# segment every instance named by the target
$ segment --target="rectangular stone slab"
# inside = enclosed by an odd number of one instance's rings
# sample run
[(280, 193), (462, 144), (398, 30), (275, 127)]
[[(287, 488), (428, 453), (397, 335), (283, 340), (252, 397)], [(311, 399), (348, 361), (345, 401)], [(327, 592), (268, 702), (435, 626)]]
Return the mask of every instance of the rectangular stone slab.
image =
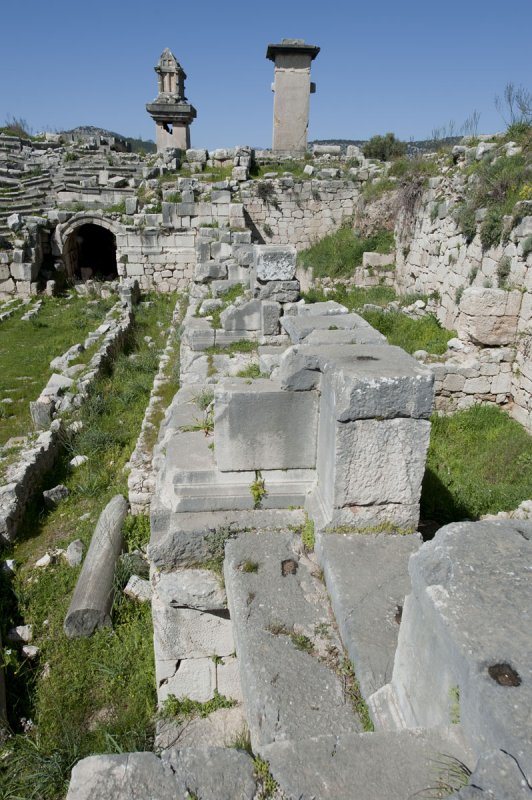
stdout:
[(354, 665), (363, 696), (368, 697), (391, 679), (403, 604), (410, 587), (408, 560), (421, 544), (421, 537), (417, 534), (402, 536), (385, 533), (377, 534), (339, 534), (319, 532), (316, 537), (316, 550), (324, 575), (342, 640)]
[(311, 469), (315, 467), (318, 396), (316, 392), (290, 392), (282, 390), (279, 383), (265, 379), (258, 379), (250, 383), (240, 380), (224, 381), (215, 388), (215, 457), (218, 468), (222, 471), (248, 470)]
[[(288, 533), (243, 534), (226, 544), (224, 568), (225, 582), (239, 663), (242, 688), (253, 749), (277, 740), (309, 738), (317, 731), (334, 734), (360, 731), (360, 721), (345, 698), (341, 678), (316, 656), (297, 648), (289, 633), (298, 632), (312, 640), (315, 636), (316, 626), (327, 625), (330, 621), (327, 598), (322, 584), (311, 572), (312, 564), (300, 554), (300, 538)], [(256, 565), (255, 571), (242, 569), (247, 562)], [(292, 569), (284, 572), (282, 563), (290, 563)]]
[(359, 334), (359, 340), (368, 343), (385, 343), (385, 337), (377, 331), (361, 317), (355, 314), (337, 313), (333, 314), (329, 313), (317, 315), (306, 313), (296, 316), (284, 316), (281, 320), (281, 325), (288, 334), (293, 344), (299, 344), (312, 332), (318, 330), (324, 331), (329, 330), (353, 330)]

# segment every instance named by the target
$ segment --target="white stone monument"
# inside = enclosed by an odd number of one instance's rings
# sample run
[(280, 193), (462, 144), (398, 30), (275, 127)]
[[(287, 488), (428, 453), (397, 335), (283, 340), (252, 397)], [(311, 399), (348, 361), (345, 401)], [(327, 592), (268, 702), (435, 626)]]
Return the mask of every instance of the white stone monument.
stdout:
[(281, 43), (268, 45), (266, 57), (274, 62), (275, 70), (272, 88), (274, 96), (273, 151), (300, 154), (306, 150), (309, 112), (309, 95), (315, 92), (315, 86), (310, 80), (311, 63), (321, 51), (319, 47), (307, 44), (302, 39), (283, 39)]
[(146, 109), (156, 123), (156, 143), (158, 152), (168, 148), (179, 148), (183, 150), (190, 148), (190, 135), (189, 126), (196, 117), (197, 113), (195, 108), (189, 104), (185, 95), (184, 81), (187, 77), (183, 69), (171, 51), (167, 47), (163, 52), (155, 69), (158, 76), (158, 95), (154, 101), (146, 105)]

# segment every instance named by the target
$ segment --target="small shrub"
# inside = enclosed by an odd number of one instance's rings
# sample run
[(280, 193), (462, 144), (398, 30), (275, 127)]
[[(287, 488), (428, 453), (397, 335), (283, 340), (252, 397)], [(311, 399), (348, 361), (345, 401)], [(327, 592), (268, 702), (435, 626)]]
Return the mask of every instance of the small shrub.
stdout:
[(269, 203), (272, 201), (275, 195), (275, 188), (273, 184), (265, 181), (264, 182), (260, 181), (262, 182), (257, 182), (256, 189), (256, 193), (258, 198), (264, 202)]
[(265, 482), (261, 475), (260, 471), (256, 471), (256, 475), (255, 480), (251, 483), (250, 488), (250, 492), (252, 496), (254, 503), (254, 508), (257, 509), (261, 508), (262, 504), (262, 501), (267, 494), (267, 491), (265, 486)]
[(477, 276), (478, 272), (478, 267), (473, 267), (470, 271), (468, 277), (469, 285), (471, 286), (474, 282)]
[(484, 219), (481, 224), (480, 231), (480, 238), (483, 249), (484, 250), (494, 247), (500, 243), (503, 231), (503, 215), (499, 208), (495, 207), (489, 209)]
[(532, 236), (529, 236), (523, 241), (522, 246), (522, 255), (525, 260), (532, 251)]
[(258, 756), (256, 756), (254, 760), (254, 767), (255, 777), (260, 785), (260, 796), (261, 800), (267, 800), (273, 796), (278, 789), (278, 785), (272, 776), (269, 767), (269, 763)]
[(458, 206), (455, 212), (455, 221), (460, 231), (468, 244), (473, 240), (476, 234), (477, 226), (475, 213), (475, 209), (469, 204), (464, 203)]
[(64, 160), (66, 162), (73, 162), (79, 160), (79, 156), (74, 152), (70, 151), (66, 153)]
[(507, 281), (509, 277), (511, 270), (511, 259), (507, 256), (503, 256), (500, 260), (497, 266), (496, 272), (498, 281), (499, 288), (507, 288)]
[(261, 373), (259, 365), (254, 363), (238, 372), (236, 377), (251, 379), (257, 379), (265, 376)]
[(297, 649), (310, 654), (314, 651), (314, 646), (312, 642), (308, 637), (303, 634), (292, 633), (290, 637), (292, 642)]
[(312, 552), (314, 550), (315, 542), (315, 529), (314, 522), (311, 518), (307, 516), (302, 532), (302, 541), (305, 548), (308, 552)]
[(464, 288), (465, 287), (461, 286), (456, 289), (455, 296), (455, 302), (458, 307), (459, 307), (462, 296), (463, 296)]
[(379, 135), (374, 136), (367, 142), (363, 145), (363, 153), (366, 158), (371, 158), (383, 161), (388, 161), (394, 158), (402, 156), (406, 153), (407, 149), (406, 143), (396, 139), (395, 133), (388, 133), (383, 136)]
[(264, 235), (269, 238), (272, 238), (274, 234), (272, 229), (270, 225), (266, 223), (263, 226)]

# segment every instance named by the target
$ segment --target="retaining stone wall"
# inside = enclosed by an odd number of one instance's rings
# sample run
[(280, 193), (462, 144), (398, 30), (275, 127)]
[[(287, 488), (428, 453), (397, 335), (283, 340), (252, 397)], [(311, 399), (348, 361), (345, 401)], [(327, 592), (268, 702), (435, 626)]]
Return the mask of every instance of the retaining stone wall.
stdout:
[(265, 185), (265, 181), (259, 181), (248, 184), (240, 190), (245, 214), (262, 237), (265, 243), (294, 245), (300, 250), (338, 229), (344, 221), (354, 215), (360, 194), (358, 186), (349, 180), (316, 180), (297, 182), (291, 177), (268, 181), (266, 185), (272, 186), (273, 190), (268, 199), (262, 199), (259, 195), (261, 185)]

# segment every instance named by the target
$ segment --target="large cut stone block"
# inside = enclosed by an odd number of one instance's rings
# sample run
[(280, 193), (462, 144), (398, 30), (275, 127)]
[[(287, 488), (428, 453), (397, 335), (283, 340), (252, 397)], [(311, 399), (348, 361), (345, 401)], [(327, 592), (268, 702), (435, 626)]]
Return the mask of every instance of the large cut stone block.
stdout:
[(230, 619), (215, 613), (203, 612), (186, 608), (176, 608), (166, 605), (155, 590), (152, 603), (154, 626), (154, 640), (156, 660), (166, 661), (193, 658), (210, 657), (214, 655), (227, 656), (235, 652)]
[(327, 312), (322, 314), (314, 314), (306, 310), (296, 316), (284, 316), (281, 321), (281, 325), (289, 336), (293, 344), (299, 344), (314, 331), (330, 331), (347, 330), (357, 332), (356, 341), (362, 343), (384, 344), (386, 340), (384, 336), (367, 323), (363, 318), (356, 314), (334, 313)]
[(512, 342), (516, 335), (518, 319), (523, 295), (520, 291), (505, 291), (501, 289), (488, 289), (472, 287), (465, 290), (460, 301), (460, 313), (457, 326), (460, 337), (469, 339), (478, 344), (490, 346), (506, 345)]
[(254, 245), (254, 264), (257, 279), (262, 282), (269, 281), (291, 281), (295, 278), (297, 253), (296, 248), (289, 246), (267, 245)]
[(173, 774), (169, 768), (164, 766), (156, 755), (150, 752), (138, 752), (107, 755), (90, 756), (81, 760), (74, 766), (66, 800), (131, 800), (143, 797), (152, 800), (174, 800), (178, 795), (178, 786)]
[(520, 797), (519, 790), (523, 778), (532, 786), (532, 729), (530, 718), (532, 703), (532, 656), (530, 644), (530, 618), (532, 611), (532, 584), (530, 580), (530, 565), (532, 557), (532, 523), (512, 520), (453, 523), (440, 529), (433, 540), (424, 544), (408, 563), (413, 592), (407, 597), (403, 613), (391, 684), (377, 693), (376, 700), (388, 697), (396, 724), (427, 727), (459, 722), (476, 756), (493, 751), (508, 753), (519, 768), (514, 787), (505, 797)]
[(386, 420), (365, 419), (347, 423), (337, 423), (336, 429), (335, 488), (335, 506), (340, 507), (364, 506), (385, 503), (402, 504), (413, 504), (419, 502), (430, 433), (430, 421), (424, 420), (399, 418)]
[(238, 306), (230, 306), (222, 312), (220, 317), (222, 325), (225, 331), (257, 331), (261, 329), (261, 301), (257, 300), (253, 300)]
[(314, 468), (316, 458), (316, 437), (318, 406), (318, 395), (313, 392), (300, 393), (283, 391), (277, 382), (261, 379), (248, 384), (242, 380), (228, 380), (218, 385), (215, 391), (215, 452), (217, 465), (221, 471), (306, 468)]

